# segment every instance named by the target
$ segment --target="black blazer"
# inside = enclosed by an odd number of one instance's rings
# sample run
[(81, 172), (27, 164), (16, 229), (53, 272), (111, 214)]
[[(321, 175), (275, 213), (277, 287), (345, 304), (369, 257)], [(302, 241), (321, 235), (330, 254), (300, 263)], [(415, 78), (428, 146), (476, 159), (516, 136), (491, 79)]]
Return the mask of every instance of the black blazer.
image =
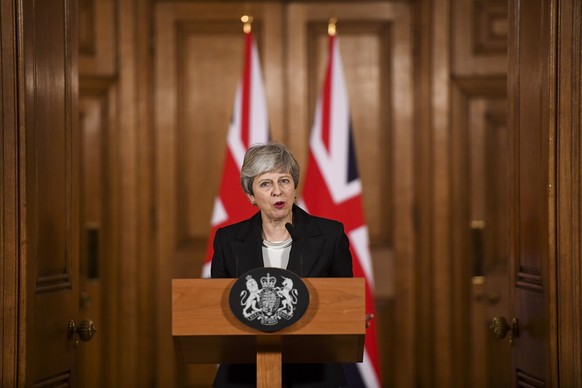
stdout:
[[(349, 241), (340, 222), (310, 215), (294, 204), (293, 209), (293, 242), (287, 269), (302, 277), (352, 277), (352, 258), (349, 249)], [(260, 211), (252, 217), (238, 223), (217, 230), (214, 241), (214, 252), (211, 265), (211, 278), (237, 278), (247, 271), (258, 268), (263, 267), (262, 246), (262, 223)]]
[[(287, 269), (302, 277), (352, 277), (352, 259), (349, 247), (349, 241), (340, 222), (310, 215), (294, 204), (293, 209), (293, 241)], [(246, 272), (263, 266), (262, 247), (262, 223), (260, 211), (252, 217), (244, 221), (217, 230), (214, 241), (214, 252), (211, 265), (211, 277), (216, 278), (237, 278)], [(346, 384), (344, 373), (340, 364), (283, 364), (283, 387), (339, 387)], [(249, 387), (256, 386), (256, 365), (220, 364), (214, 383), (214, 387)]]

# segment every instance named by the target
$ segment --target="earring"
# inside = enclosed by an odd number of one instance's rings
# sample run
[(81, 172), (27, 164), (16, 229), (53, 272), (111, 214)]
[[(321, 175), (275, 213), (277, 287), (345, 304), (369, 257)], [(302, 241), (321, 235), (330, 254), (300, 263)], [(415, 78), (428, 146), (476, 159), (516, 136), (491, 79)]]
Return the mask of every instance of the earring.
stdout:
[(251, 201), (252, 206), (256, 206), (256, 202), (255, 201)]

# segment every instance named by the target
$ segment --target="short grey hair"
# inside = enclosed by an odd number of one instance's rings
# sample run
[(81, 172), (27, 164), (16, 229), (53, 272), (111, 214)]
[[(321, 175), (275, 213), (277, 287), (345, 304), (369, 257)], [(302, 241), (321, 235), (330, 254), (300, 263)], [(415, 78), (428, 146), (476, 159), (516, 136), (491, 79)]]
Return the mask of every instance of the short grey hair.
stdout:
[(250, 147), (245, 154), (241, 170), (240, 181), (243, 191), (247, 194), (254, 195), (252, 185), (255, 177), (270, 172), (287, 173), (291, 175), (293, 179), (295, 188), (297, 188), (299, 182), (300, 170), (298, 163), (292, 154), (285, 145), (275, 142), (270, 142), (266, 144), (256, 144)]

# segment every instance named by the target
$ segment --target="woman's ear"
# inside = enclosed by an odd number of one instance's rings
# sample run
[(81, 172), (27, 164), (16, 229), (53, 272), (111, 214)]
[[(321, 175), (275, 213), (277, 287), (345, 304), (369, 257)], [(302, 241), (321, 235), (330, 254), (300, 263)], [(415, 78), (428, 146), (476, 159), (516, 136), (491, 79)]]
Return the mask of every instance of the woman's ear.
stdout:
[(246, 194), (249, 200), (253, 206), (256, 206), (256, 202), (253, 195), (251, 194)]

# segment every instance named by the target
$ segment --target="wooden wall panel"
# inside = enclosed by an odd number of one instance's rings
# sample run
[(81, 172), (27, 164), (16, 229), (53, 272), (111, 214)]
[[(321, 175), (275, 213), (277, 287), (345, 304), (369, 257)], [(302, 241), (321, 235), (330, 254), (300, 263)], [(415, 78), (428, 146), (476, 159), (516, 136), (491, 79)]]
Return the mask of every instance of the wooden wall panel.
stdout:
[[(67, 79), (65, 62), (67, 58), (65, 37), (62, 30), (65, 14), (64, 3), (57, 3), (50, 6), (40, 6), (33, 10), (35, 14), (44, 16), (33, 19), (34, 25), (30, 26), (36, 39), (52, 35), (60, 39), (52, 41), (35, 41), (31, 48), (30, 59), (50, 68), (50, 73), (35, 72), (34, 83), (35, 93), (30, 95), (28, 102), (35, 111), (36, 115), (29, 118), (31, 137), (35, 139), (35, 143), (31, 143), (30, 156), (37, 166), (32, 172), (30, 179), (32, 192), (45, 197), (46, 201), (39, 201), (36, 208), (31, 208), (32, 221), (40, 227), (50, 227), (43, 222), (53, 221), (52, 230), (41, 231), (37, 236), (39, 258), (35, 283), (39, 290), (55, 287), (70, 288), (71, 277), (70, 257), (66, 250), (66, 235), (65, 230), (69, 227), (67, 218), (71, 216), (67, 211), (69, 195), (66, 190), (70, 172), (63, 168), (67, 164), (61, 159), (55, 159), (54, 155), (66, 156), (70, 151), (67, 146), (68, 134), (71, 130), (69, 120), (65, 114), (67, 90), (59, 85), (64, 85)], [(54, 24), (47, 21), (54, 20)], [(38, 144), (38, 149), (33, 148)]]
[(112, 168), (114, 172), (111, 187), (113, 193), (111, 206), (114, 219), (114, 247), (116, 251), (116, 267), (118, 291), (117, 318), (119, 344), (116, 349), (119, 362), (115, 368), (116, 386), (142, 386), (150, 384), (155, 374), (156, 357), (160, 356), (152, 340), (142, 340), (154, 337), (158, 315), (153, 302), (157, 298), (154, 231), (156, 226), (156, 214), (154, 206), (154, 146), (152, 101), (153, 97), (153, 75), (151, 4), (149, 0), (116, 1), (116, 30), (118, 34), (118, 54), (114, 105), (110, 106), (111, 114), (115, 119), (114, 125), (108, 128), (110, 132)]
[(509, 41), (511, 45), (509, 83), (510, 166), (509, 217), (510, 276), (513, 301), (509, 319), (516, 318), (519, 323), (519, 338), (512, 350), (512, 384), (530, 380), (534, 386), (556, 386), (555, 375), (555, 356), (550, 345), (552, 329), (555, 325), (554, 307), (555, 249), (555, 157), (555, 109), (556, 105), (555, 74), (555, 1), (542, 1), (528, 2), (517, 1), (509, 3), (512, 25)]
[(507, 12), (500, 1), (459, 0), (435, 0), (422, 2), (418, 7), (420, 41), (419, 74), (429, 86), (419, 86), (418, 117), (419, 126), (416, 180), (418, 184), (416, 194), (419, 237), (417, 277), (418, 337), (424, 348), (418, 352), (418, 380), (421, 385), (454, 386), (462, 387), (473, 384), (470, 380), (471, 353), (467, 353), (467, 341), (470, 336), (470, 323), (478, 317), (471, 317), (470, 290), (471, 283), (470, 248), (462, 243), (463, 236), (470, 237), (470, 211), (475, 204), (468, 189), (476, 182), (470, 180), (471, 153), (471, 131), (487, 127), (487, 118), (482, 114), (492, 99), (503, 99), (503, 87), (493, 90), (504, 78), (506, 71), (506, 57), (503, 44), (507, 26)]
[(117, 72), (118, 58), (118, 36), (116, 12), (117, 12), (117, 0), (78, 0), (79, 14), (79, 65), (80, 73), (86, 75), (93, 75), (112, 76)]
[(462, 1), (454, 1), (454, 6), (451, 11), (453, 23), (451, 33), (451, 44), (454, 50), (452, 61), (453, 72), (456, 76), (475, 75), (502, 74), (506, 74), (507, 40), (508, 23), (507, 14), (507, 0), (464, 0)]
[(3, 345), (0, 354), (0, 386), (17, 386), (19, 371), (18, 367), (19, 298), (19, 250), (20, 242), (19, 227), (20, 223), (19, 214), (19, 130), (18, 113), (19, 107), (17, 62), (18, 64), (17, 42), (14, 38), (18, 29), (16, 14), (16, 4), (12, 1), (3, 0), (0, 4), (1, 8), (0, 17), (0, 109), (2, 113), (0, 121), (1, 128), (0, 143), (0, 275), (2, 279), (0, 286), (0, 310), (2, 314), (0, 320), (0, 341)]
[[(123, 278), (120, 272), (125, 259), (121, 257), (119, 247), (121, 238), (118, 215), (119, 203), (124, 199), (115, 188), (120, 178), (117, 152), (125, 152), (118, 148), (118, 138), (132, 128), (119, 127), (116, 107), (119, 77), (118, 68), (120, 35), (117, 24), (121, 21), (117, 0), (79, 0), (79, 29), (80, 117), (80, 129), (83, 138), (82, 161), (83, 168), (81, 178), (83, 185), (81, 205), (82, 222), (80, 275), (81, 279), (81, 313), (94, 321), (99, 331), (94, 340), (79, 352), (80, 385), (90, 387), (118, 384), (120, 373), (134, 378), (135, 372), (127, 368), (127, 362), (138, 357), (137, 349), (128, 352), (120, 333), (133, 325), (127, 322), (142, 321), (142, 328), (154, 324), (120, 309), (133, 293), (123, 292), (121, 283), (133, 289), (139, 286), (129, 277)], [(126, 16), (123, 20), (126, 26), (132, 20)], [(97, 241), (89, 242), (89, 234)], [(129, 150), (133, 144), (124, 144)], [(124, 56), (122, 62), (128, 61)]]
[[(240, 79), (244, 46), (240, 20), (233, 19), (229, 22), (197, 22), (192, 20), (176, 21), (175, 28), (175, 38), (177, 45), (173, 62), (177, 64), (176, 81), (177, 108), (176, 149), (176, 200), (173, 204), (176, 209), (177, 246), (180, 263), (175, 266), (175, 276), (200, 276), (201, 260), (205, 251), (212, 213), (212, 206), (201, 206), (201, 204), (213, 204), (218, 191), (226, 149), (226, 136), (232, 113), (235, 91)], [(219, 66), (216, 66), (217, 58), (230, 58)], [(259, 30), (260, 21), (256, 21), (254, 27), (255, 31)]]
[[(136, 193), (120, 191), (120, 180), (130, 181), (129, 175), (138, 174), (130, 163), (125, 167), (121, 165), (122, 155), (130, 155), (135, 143), (121, 140), (135, 129), (121, 124), (120, 111), (126, 119), (131, 117), (135, 107), (127, 106), (118, 110), (119, 85), (126, 80), (121, 78), (117, 66), (131, 62), (132, 51), (126, 51), (121, 57), (118, 50), (125, 39), (118, 24), (132, 27), (135, 16), (121, 10), (118, 2), (114, 0), (97, 1), (93, 0), (79, 0), (79, 21), (80, 127), (83, 139), (81, 179), (83, 183), (81, 206), (82, 221), (80, 274), (81, 280), (81, 313), (95, 322), (98, 332), (92, 342), (79, 351), (80, 386), (95, 386), (126, 384), (135, 385), (139, 374), (132, 366), (138, 358), (145, 364), (154, 356), (140, 352), (137, 347), (127, 345), (135, 342), (139, 331), (152, 326), (154, 322), (148, 317), (148, 308), (138, 312), (135, 293), (148, 295), (147, 288), (140, 289), (132, 268), (128, 271), (126, 262), (131, 261), (140, 254), (134, 239), (129, 238), (135, 231), (120, 224), (125, 212), (127, 219), (139, 218), (124, 197), (137, 198)], [(129, 247), (129, 255), (122, 254), (122, 246)], [(152, 273), (144, 266), (139, 266), (141, 272)], [(139, 192), (146, 192), (145, 179)], [(95, 241), (91, 245), (89, 239), (90, 233)], [(129, 169), (129, 174), (121, 174)], [(127, 6), (133, 2), (124, 2)]]
[(19, 314), (21, 331), (19, 341), (26, 350), (21, 357), (27, 363), (20, 366), (26, 370), (24, 378), (29, 384), (48, 385), (51, 380), (72, 384), (76, 382), (74, 345), (68, 334), (68, 324), (70, 320), (78, 322), (79, 190), (79, 143), (77, 120), (78, 89), (76, 39), (76, 2), (54, 0), (47, 2), (25, 3), (18, 18), (23, 22), (21, 40), (24, 77), (21, 84), (24, 101), (18, 113), (23, 130), (20, 136), (20, 174), (21, 269), (27, 271), (21, 276), (20, 293), (23, 303)]
[(558, 295), (557, 308), (557, 338), (549, 342), (557, 348), (556, 353), (559, 360), (558, 386), (582, 386), (582, 351), (582, 332), (577, 328), (582, 327), (582, 290), (581, 286), (582, 268), (582, 213), (580, 205), (582, 201), (582, 159), (580, 155), (582, 148), (582, 29), (582, 3), (573, 0), (559, 2), (559, 30), (557, 38), (561, 44), (558, 54), (558, 84), (559, 98), (557, 112), (557, 208), (558, 226), (557, 247), (557, 262), (558, 270), (556, 279)]
[(455, 333), (453, 340), (452, 366), (466, 372), (456, 374), (457, 383), (477, 387), (500, 386), (509, 382), (509, 354), (505, 345), (495, 339), (487, 329), (489, 321), (492, 317), (506, 314), (509, 304), (507, 280), (507, 190), (507, 164), (506, 81), (504, 77), (457, 79), (453, 82), (452, 97), (452, 127), (451, 189), (452, 201), (456, 204), (452, 211), (452, 258), (454, 291), (451, 308), (453, 315), (452, 326)]
[[(134, 386), (149, 385), (154, 378), (155, 343), (152, 339), (156, 317), (152, 303), (155, 266), (153, 262), (153, 230), (155, 226), (155, 211), (152, 205), (153, 191), (153, 147), (151, 102), (151, 21), (149, 15), (152, 4), (147, 0), (115, 1), (80, 0), (79, 5), (79, 45), (82, 107), (86, 118), (92, 114), (97, 122), (83, 121), (83, 131), (97, 130), (92, 139), (103, 139), (100, 156), (87, 154), (83, 162), (92, 164), (97, 157), (103, 164), (103, 180), (99, 182), (100, 197), (96, 198), (89, 195), (85, 198), (83, 212), (100, 210), (101, 222), (99, 232), (99, 281), (85, 279), (82, 303), (86, 311), (101, 317), (95, 322), (99, 330), (98, 343), (90, 345), (91, 351), (80, 353), (82, 367), (86, 372), (82, 385), (96, 384)], [(94, 378), (91, 374), (96, 363), (100, 365), (99, 378)], [(84, 171), (83, 179), (98, 179), (89, 176), (90, 171)], [(88, 248), (84, 237), (83, 248)], [(91, 203), (92, 198), (100, 204)], [(92, 141), (95, 146), (100, 142)]]
[(92, 319), (100, 333), (79, 350), (79, 359), (80, 385), (87, 387), (97, 387), (111, 384), (115, 379), (115, 367), (118, 363), (116, 347), (119, 342), (117, 335), (119, 330), (116, 307), (119, 286), (112, 280), (116, 278), (116, 264), (119, 260), (113, 247), (114, 236), (113, 219), (111, 212), (112, 205), (111, 178), (113, 171), (111, 161), (111, 144), (109, 140), (112, 130), (111, 104), (115, 101), (114, 78), (84, 76), (80, 80), (80, 128), (82, 144), (81, 198), (80, 275), (80, 315)]

